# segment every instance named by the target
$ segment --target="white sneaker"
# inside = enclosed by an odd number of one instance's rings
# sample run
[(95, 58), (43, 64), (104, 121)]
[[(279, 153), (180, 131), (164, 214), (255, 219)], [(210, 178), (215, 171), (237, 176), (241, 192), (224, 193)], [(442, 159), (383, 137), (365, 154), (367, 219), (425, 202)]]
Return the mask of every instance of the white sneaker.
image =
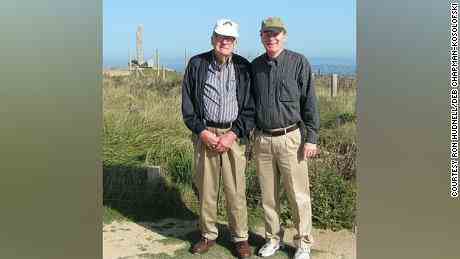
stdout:
[(310, 248), (298, 248), (296, 251), (294, 258), (295, 259), (310, 259)]
[(267, 241), (263, 247), (259, 250), (258, 255), (262, 257), (267, 257), (273, 255), (280, 247), (280, 242), (278, 241)]

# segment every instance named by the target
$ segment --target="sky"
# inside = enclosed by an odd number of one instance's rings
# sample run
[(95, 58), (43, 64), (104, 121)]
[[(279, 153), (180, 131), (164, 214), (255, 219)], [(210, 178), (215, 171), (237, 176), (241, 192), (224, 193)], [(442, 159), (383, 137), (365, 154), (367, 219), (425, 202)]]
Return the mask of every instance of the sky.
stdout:
[(302, 53), (309, 59), (326, 59), (336, 63), (342, 63), (355, 64), (356, 56), (356, 0), (343, 0), (317, 1), (295, 0), (276, 1), (272, 0), (258, 1), (243, 0), (223, 1), (211, 1), (207, 0), (193, 1), (164, 0), (160, 1), (104, 1), (103, 12), (103, 56), (104, 66), (122, 66), (127, 64), (129, 53), (134, 57), (136, 44), (135, 36), (138, 24), (144, 24), (144, 36), (143, 41), (145, 58), (149, 60), (153, 55), (156, 48), (159, 52), (161, 61), (168, 63), (183, 60), (186, 48), (189, 56), (194, 55), (211, 49), (210, 40), (211, 33), (216, 21), (221, 18), (228, 18), (237, 22), (240, 26), (240, 36), (237, 47), (236, 52), (253, 58), (257, 55), (263, 53), (263, 47), (260, 41), (259, 33), (261, 21), (265, 18), (271, 16), (280, 16), (287, 27), (288, 37), (286, 48)]

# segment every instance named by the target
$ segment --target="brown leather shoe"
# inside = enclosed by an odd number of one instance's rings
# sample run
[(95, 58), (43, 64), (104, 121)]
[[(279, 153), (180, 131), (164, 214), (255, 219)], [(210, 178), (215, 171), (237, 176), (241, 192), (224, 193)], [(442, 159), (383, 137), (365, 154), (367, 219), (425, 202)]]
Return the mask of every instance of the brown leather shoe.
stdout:
[(235, 243), (235, 247), (238, 258), (247, 258), (251, 256), (251, 249), (248, 243), (248, 241), (241, 241)]
[(200, 241), (193, 246), (191, 250), (192, 254), (202, 254), (207, 252), (211, 246), (215, 245), (216, 241), (214, 240), (210, 240), (204, 237), (202, 237)]

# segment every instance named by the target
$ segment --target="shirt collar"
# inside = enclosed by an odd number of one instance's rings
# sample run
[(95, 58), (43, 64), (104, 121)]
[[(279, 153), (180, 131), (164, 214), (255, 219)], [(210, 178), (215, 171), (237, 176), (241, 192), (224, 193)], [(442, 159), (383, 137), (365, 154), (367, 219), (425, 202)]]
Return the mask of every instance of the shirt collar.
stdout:
[(228, 59), (226, 63), (222, 64), (219, 63), (216, 56), (214, 50), (212, 53), (212, 57), (211, 64), (214, 69), (218, 71), (221, 71), (224, 66), (227, 66), (233, 63), (232, 58), (233, 55), (231, 55)]
[(285, 55), (286, 49), (283, 49), (281, 53), (275, 58), (274, 59), (269, 57), (267, 53), (265, 53), (265, 60), (267, 64), (274, 63), (276, 65), (277, 65), (281, 62), (282, 62)]

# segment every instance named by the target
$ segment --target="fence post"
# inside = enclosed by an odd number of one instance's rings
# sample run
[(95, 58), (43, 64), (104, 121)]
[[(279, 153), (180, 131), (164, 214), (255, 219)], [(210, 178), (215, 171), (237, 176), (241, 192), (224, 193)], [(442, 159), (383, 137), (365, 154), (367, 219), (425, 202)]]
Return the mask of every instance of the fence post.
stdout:
[(184, 71), (187, 66), (188, 61), (187, 60), (187, 50), (185, 47), (184, 54)]
[(157, 79), (161, 78), (160, 77), (160, 61), (158, 49), (156, 49), (156, 69)]
[(336, 74), (332, 74), (331, 77), (331, 97), (333, 97), (337, 96), (337, 89), (338, 79), (338, 75)]
[(147, 166), (147, 181), (149, 182), (153, 182), (158, 181), (161, 177), (162, 179), (162, 173), (163, 173), (160, 166)]

